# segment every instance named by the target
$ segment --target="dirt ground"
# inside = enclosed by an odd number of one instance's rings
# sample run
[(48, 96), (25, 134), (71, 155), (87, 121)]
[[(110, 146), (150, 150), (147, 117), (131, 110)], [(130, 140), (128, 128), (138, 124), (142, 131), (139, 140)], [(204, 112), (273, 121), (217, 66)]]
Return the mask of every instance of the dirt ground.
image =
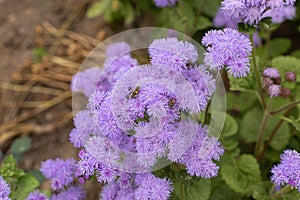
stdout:
[[(35, 27), (43, 22), (48, 21), (55, 27), (59, 27), (70, 14), (76, 5), (89, 1), (69, 0), (62, 1), (36, 0), (0, 0), (0, 58), (1, 62), (0, 67), (0, 82), (4, 81), (9, 82), (11, 73), (29, 59), (33, 58), (33, 50), (36, 43), (36, 38)], [(63, 159), (76, 156), (76, 151), (69, 142), (68, 135), (73, 126), (71, 121), (67, 125), (61, 127), (50, 133), (38, 135), (31, 135), (32, 141), (32, 147), (23, 157), (20, 163), (21, 167), (26, 170), (33, 169), (38, 169), (41, 161), (51, 158), (59, 157)], [(104, 29), (107, 33), (111, 33), (109, 26), (105, 25), (101, 18), (92, 19), (86, 19), (84, 16), (85, 10), (83, 9), (76, 18), (68, 29), (79, 33), (83, 33), (95, 38), (99, 31)], [(87, 186), (90, 191), (87, 199), (99, 199), (99, 185), (91, 181)], [(57, 113), (61, 110), (70, 111), (70, 108), (58, 108)], [(7, 113), (1, 113), (2, 116)], [(47, 187), (44, 184), (43, 188)], [(10, 116), (12, 119), (14, 116)]]

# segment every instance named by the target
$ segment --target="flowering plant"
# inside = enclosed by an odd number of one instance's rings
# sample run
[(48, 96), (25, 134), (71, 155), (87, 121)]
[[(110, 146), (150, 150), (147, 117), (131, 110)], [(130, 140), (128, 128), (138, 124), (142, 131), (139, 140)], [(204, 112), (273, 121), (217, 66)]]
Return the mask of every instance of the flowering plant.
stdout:
[[(116, 36), (117, 40), (108, 40), (94, 50), (82, 65), (81, 70), (73, 76), (71, 90), (75, 93), (81, 93), (87, 102), (78, 101), (74, 95), (74, 105), (83, 104), (82, 110), (74, 112), (74, 127), (70, 133), (70, 140), (74, 147), (78, 149), (78, 157), (65, 160), (58, 159), (42, 161), (40, 170), (45, 178), (51, 181), (51, 192), (31, 191), (39, 185), (35, 179), (16, 167), (12, 157), (6, 160), (0, 170), (0, 199), (54, 200), (59, 199), (86, 199), (87, 193), (83, 185), (93, 179), (103, 186), (98, 199), (105, 200), (162, 200), (173, 199), (186, 200), (253, 199), (259, 200), (300, 199), (300, 160), (299, 75), (300, 61), (299, 50), (291, 53), (289, 50), (291, 43), (287, 38), (273, 38), (272, 34), (284, 21), (293, 19), (296, 14), (295, 0), (222, 0), (218, 6), (214, 6), (214, 13), (209, 9), (210, 3), (205, 0), (155, 0), (148, 5), (161, 14), (160, 24), (167, 25), (193, 36), (194, 40), (174, 30), (166, 29), (160, 34), (161, 29), (143, 29)], [(18, 197), (22, 177), (26, 180), (31, 180), (32, 187), (23, 192), (22, 196)], [(138, 47), (132, 40), (142, 35), (144, 45)], [(141, 49), (147, 49), (142, 62), (135, 52)], [(91, 63), (94, 59), (105, 53), (105, 60)], [(132, 6), (139, 3), (119, 1), (124, 4)], [(114, 2), (102, 1), (111, 7)], [(169, 21), (166, 16), (174, 15), (174, 19)], [(13, 170), (7, 168), (13, 164)], [(213, 24), (214, 28), (208, 30)]]

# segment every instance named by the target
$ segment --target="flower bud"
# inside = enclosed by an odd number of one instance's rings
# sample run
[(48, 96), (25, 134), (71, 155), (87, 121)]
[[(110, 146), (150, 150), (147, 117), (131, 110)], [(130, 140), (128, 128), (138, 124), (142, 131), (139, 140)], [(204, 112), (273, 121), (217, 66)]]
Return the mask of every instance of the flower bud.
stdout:
[(285, 73), (285, 76), (286, 80), (290, 81), (291, 82), (295, 82), (296, 80), (296, 74), (290, 71), (289, 71)]
[(263, 85), (264, 87), (268, 87), (274, 83), (274, 82), (271, 78), (267, 77), (266, 76), (263, 80)]
[(284, 98), (288, 98), (289, 97), (291, 93), (289, 89), (287, 88), (282, 88), (281, 91), (281, 96)]
[(275, 84), (280, 85), (281, 83), (281, 77), (280, 76), (276, 78), (275, 77), (274, 82)]
[(268, 89), (268, 94), (269, 92), (270, 97), (278, 97), (276, 96), (280, 95), (281, 91), (281, 86), (279, 85), (272, 84), (274, 85), (270, 85)]

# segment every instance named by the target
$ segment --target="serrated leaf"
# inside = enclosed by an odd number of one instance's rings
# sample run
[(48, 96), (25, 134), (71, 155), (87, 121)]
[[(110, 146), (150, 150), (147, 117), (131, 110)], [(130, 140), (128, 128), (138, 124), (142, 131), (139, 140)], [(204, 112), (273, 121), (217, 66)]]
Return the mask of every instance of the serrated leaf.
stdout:
[(93, 3), (88, 9), (86, 13), (86, 17), (89, 18), (94, 18), (99, 16), (105, 12), (103, 11), (106, 11), (109, 7), (111, 2), (109, 1), (111, 0), (100, 0), (98, 1)]
[(253, 26), (246, 24), (242, 23), (238, 23), (238, 28), (239, 32), (245, 33), (251, 35), (255, 33), (256, 32), (256, 28)]
[[(256, 142), (258, 135), (263, 115), (262, 111), (259, 108), (255, 107), (254, 108), (250, 110), (246, 113), (242, 119), (240, 127), (240, 133), (243, 138), (244, 139), (248, 142)], [(280, 151), (287, 145), (290, 137), (288, 125), (285, 121), (278, 130), (270, 145), (273, 149)], [(272, 115), (269, 119), (267, 123), (266, 128), (264, 132), (264, 140), (267, 140), (277, 123), (280, 119), (277, 115)]]
[(12, 199), (23, 200), (27, 197), (29, 193), (35, 189), (35, 188), (39, 186), (39, 181), (35, 178), (32, 176), (28, 174), (25, 175), (20, 177), (15, 184), (16, 186), (16, 188), (11, 195)]
[[(174, 189), (175, 195), (179, 198), (181, 198), (183, 196), (185, 200), (208, 200), (210, 196), (211, 190), (211, 181), (208, 179), (197, 179), (199, 180), (194, 180), (193, 183), (186, 183), (184, 184), (179, 181), (175, 181), (174, 184)], [(183, 194), (180, 193), (183, 192)]]
[(244, 112), (245, 111), (253, 105), (257, 98), (256, 97), (253, 92), (247, 92), (233, 93), (231, 92), (226, 94), (227, 100), (227, 108), (228, 110), (232, 110), (240, 112)]
[(273, 57), (283, 54), (287, 52), (291, 46), (291, 40), (286, 38), (276, 38), (272, 40), (271, 39), (269, 50), (270, 48), (270, 53), (272, 57)]
[(211, 26), (212, 26), (212, 24), (211, 20), (210, 20), (207, 18), (203, 16), (201, 16), (197, 18), (196, 26), (195, 29), (198, 30), (202, 30), (207, 28)]
[(261, 174), (258, 163), (257, 162), (255, 158), (251, 155), (247, 155), (245, 154), (236, 159), (233, 160), (233, 162), (228, 162), (224, 164), (225, 165), (221, 167), (221, 174), (227, 185), (229, 185), (233, 190), (237, 192), (248, 196), (252, 195), (252, 194), (254, 190), (254, 186), (257, 182), (261, 181)]
[(257, 182), (259, 183), (255, 184), (254, 188), (253, 195), (252, 195), (255, 200), (268, 200), (270, 199), (268, 193), (271, 187), (272, 187), (272, 183), (270, 182)]
[[(296, 57), (286, 56), (280, 56), (275, 58), (274, 58), (271, 63), (271, 64), (273, 68), (277, 68), (280, 74), (284, 76), (284, 75), (287, 71), (291, 71), (297, 74), (295, 76), (300, 77), (300, 59), (294, 58)], [(297, 80), (297, 82), (300, 82), (299, 78)]]
[(212, 190), (212, 194), (211, 195), (210, 200), (242, 200), (242, 196), (232, 190), (228, 185), (224, 184), (223, 184), (218, 187), (214, 188), (214, 190)]
[(27, 137), (23, 137), (16, 139), (13, 143), (11, 147), (11, 150), (13, 154), (21, 154), (28, 150), (30, 148), (31, 144), (31, 138)]
[(225, 123), (222, 131), (222, 136), (224, 137), (228, 137), (233, 135), (237, 133), (238, 130), (238, 126), (236, 121), (235, 120), (231, 115), (227, 114), (225, 119)]

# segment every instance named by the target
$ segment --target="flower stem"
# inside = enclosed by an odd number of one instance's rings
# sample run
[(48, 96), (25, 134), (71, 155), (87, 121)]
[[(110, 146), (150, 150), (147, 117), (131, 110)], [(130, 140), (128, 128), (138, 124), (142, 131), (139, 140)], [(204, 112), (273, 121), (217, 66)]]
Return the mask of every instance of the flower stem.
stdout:
[(284, 187), (275, 193), (270, 195), (270, 199), (272, 199), (270, 200), (282, 197), (292, 190), (293, 189), (289, 186), (286, 186)]
[(270, 99), (267, 106), (266, 107), (264, 111), (264, 113), (260, 128), (259, 130), (257, 142), (255, 148), (255, 155), (257, 158), (260, 152), (261, 147), (263, 140), (264, 133), (266, 126), (268, 120), (270, 115), (269, 113), (269, 109), (272, 99)]
[(265, 110), (266, 107), (266, 103), (264, 97), (262, 86), (260, 79), (260, 77), (256, 61), (256, 55), (255, 46), (253, 40), (253, 34), (250, 35), (250, 39), (252, 46), (252, 64), (253, 68), (256, 78), (258, 84), (258, 88), (261, 101), (262, 105)]
[(292, 108), (298, 104), (300, 103), (300, 100), (296, 100), (296, 101), (290, 103), (276, 110), (270, 112), (271, 115), (276, 114), (290, 108)]
[(180, 184), (180, 193), (181, 195), (180, 200), (184, 200), (185, 199), (184, 196), (183, 186), (184, 188), (182, 181)]
[[(282, 119), (280, 119), (273, 130), (272, 131), (268, 139), (266, 144), (265, 144), (263, 149), (261, 153), (259, 154), (258, 159), (259, 161), (263, 158), (266, 151), (274, 137), (281, 126), (283, 124), (284, 120)], [(289, 110), (287, 110), (283, 116), (286, 116), (284, 117), (288, 116), (291, 111), (291, 107)]]

